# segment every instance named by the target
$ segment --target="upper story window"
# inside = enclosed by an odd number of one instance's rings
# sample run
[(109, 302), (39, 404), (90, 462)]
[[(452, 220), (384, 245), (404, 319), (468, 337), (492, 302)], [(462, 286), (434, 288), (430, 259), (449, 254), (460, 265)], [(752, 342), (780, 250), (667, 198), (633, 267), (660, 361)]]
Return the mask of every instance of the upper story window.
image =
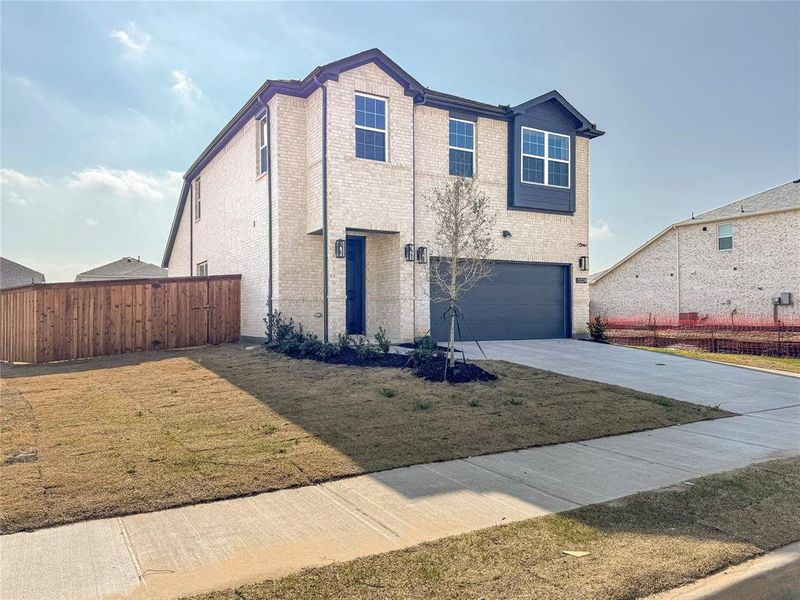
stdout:
[(731, 250), (733, 246), (733, 228), (731, 224), (721, 224), (717, 226), (717, 234), (718, 250)]
[(267, 120), (266, 115), (259, 121), (258, 133), (259, 155), (259, 175), (266, 173), (268, 168), (268, 135)]
[(196, 276), (200, 277), (204, 277), (208, 276), (208, 268), (207, 261), (196, 264)]
[(555, 187), (570, 188), (570, 137), (545, 131), (522, 127), (522, 162), (521, 177), (523, 183), (538, 184)]
[(199, 177), (194, 181), (194, 187), (193, 191), (194, 199), (194, 216), (195, 220), (199, 220), (201, 217), (201, 181)]
[(474, 165), (474, 152), (475, 146), (474, 127), (474, 123), (457, 119), (449, 119), (449, 171), (450, 175), (469, 177), (473, 177)]
[(386, 161), (386, 100), (373, 96), (361, 94), (355, 94), (355, 123), (356, 157), (371, 160)]

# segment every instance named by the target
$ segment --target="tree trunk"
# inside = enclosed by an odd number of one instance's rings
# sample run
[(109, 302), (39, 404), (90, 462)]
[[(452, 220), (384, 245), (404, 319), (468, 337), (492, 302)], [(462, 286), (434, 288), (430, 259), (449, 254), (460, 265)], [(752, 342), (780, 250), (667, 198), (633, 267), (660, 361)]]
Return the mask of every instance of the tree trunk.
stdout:
[(457, 258), (456, 261), (451, 261), (451, 265), (450, 300), (450, 311), (451, 317), (449, 339), (448, 350), (449, 358), (448, 356), (449, 364), (451, 368), (455, 366), (455, 352), (454, 348), (455, 344), (456, 313), (457, 285)]

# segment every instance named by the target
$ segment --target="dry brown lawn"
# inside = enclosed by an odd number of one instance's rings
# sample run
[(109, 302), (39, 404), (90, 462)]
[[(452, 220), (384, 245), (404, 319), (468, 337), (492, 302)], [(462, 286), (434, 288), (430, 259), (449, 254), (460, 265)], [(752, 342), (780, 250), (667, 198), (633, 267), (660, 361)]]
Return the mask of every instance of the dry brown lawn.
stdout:
[(737, 365), (754, 367), (800, 374), (800, 358), (789, 358), (742, 354), (720, 353), (715, 353), (696, 350), (690, 350), (675, 348), (665, 348), (639, 347), (642, 349), (687, 357), (691, 358), (721, 362)]
[[(559, 514), (486, 529), (402, 550), (304, 571), (284, 578), (198, 596), (194, 600), (427, 599), (476, 599), (609, 600), (638, 598), (678, 586), (800, 539), (800, 457), (765, 463), (737, 471), (704, 477), (672, 488), (630, 496), (614, 502), (590, 506)], [(568, 549), (590, 553), (578, 558), (564, 554)]]
[(408, 465), (540, 445), (573, 441), (724, 416), (730, 413), (502, 362), (484, 363), (500, 377), (496, 382), (452, 385), (427, 382), (398, 369), (362, 368), (301, 361), (234, 344), (179, 352), (143, 353), (58, 364), (4, 368), (0, 409), (0, 512), (3, 533), (93, 518), (149, 511), (168, 507), (313, 483), (333, 478)]

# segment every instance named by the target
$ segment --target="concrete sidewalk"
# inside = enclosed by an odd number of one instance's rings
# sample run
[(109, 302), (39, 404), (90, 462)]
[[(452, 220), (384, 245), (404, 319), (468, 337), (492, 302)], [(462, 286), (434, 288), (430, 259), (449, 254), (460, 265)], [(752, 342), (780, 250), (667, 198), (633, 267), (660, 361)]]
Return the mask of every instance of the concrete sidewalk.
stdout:
[(689, 402), (711, 406), (719, 405), (723, 409), (742, 414), (790, 406), (800, 406), (800, 378), (730, 365), (626, 347), (569, 339), (497, 341), (480, 342), (480, 349), (475, 342), (462, 344), (467, 359), (482, 360), (484, 352), (489, 359), (501, 360), (552, 371), (579, 378), (608, 383)]
[(28, 533), (0, 536), (0, 597), (7, 600), (111, 598), (115, 597), (168, 598), (278, 576), (304, 568), (410, 546), (424, 541), (612, 499), (765, 460), (800, 454), (800, 416), (794, 407), (631, 434), (391, 470), (308, 487), (124, 517), (85, 522)]

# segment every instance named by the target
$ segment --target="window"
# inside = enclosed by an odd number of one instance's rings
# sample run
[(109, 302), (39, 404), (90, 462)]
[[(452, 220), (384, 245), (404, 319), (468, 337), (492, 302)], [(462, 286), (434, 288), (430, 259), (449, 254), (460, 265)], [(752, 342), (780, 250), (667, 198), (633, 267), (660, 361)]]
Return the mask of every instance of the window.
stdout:
[(208, 270), (207, 261), (196, 264), (196, 276), (200, 277), (204, 277), (208, 276)]
[(259, 175), (262, 175), (267, 172), (268, 166), (268, 136), (267, 119), (265, 115), (259, 122), (258, 136), (259, 148)]
[(193, 192), (194, 196), (194, 216), (195, 220), (199, 220), (201, 217), (201, 182), (200, 178), (197, 178), (194, 183), (194, 188)]
[(733, 229), (731, 224), (719, 224), (717, 230), (718, 250), (731, 250), (733, 246)]
[(356, 94), (355, 99), (355, 123), (356, 157), (371, 160), (386, 161), (386, 100), (371, 96)]
[(456, 119), (449, 119), (449, 171), (450, 175), (469, 177), (473, 177), (474, 161), (474, 123)]
[(521, 145), (522, 161), (521, 177), (523, 183), (529, 183), (566, 188), (570, 187), (570, 137), (563, 135), (522, 127), (522, 141)]

